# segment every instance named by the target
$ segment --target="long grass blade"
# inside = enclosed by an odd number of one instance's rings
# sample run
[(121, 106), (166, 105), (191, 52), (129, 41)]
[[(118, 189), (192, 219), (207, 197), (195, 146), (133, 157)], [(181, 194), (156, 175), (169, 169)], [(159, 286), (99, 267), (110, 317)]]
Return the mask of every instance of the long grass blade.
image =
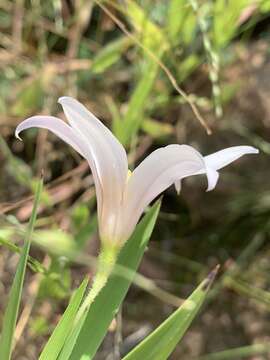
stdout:
[(80, 286), (76, 291), (73, 296), (68, 306), (48, 341), (45, 346), (38, 360), (56, 360), (64, 344), (66, 339), (70, 332), (75, 318), (83, 297), (88, 283), (88, 279), (85, 279)]
[(26, 234), (23, 248), (15, 275), (10, 292), (7, 307), (4, 316), (3, 324), (0, 342), (0, 352), (2, 360), (8, 360), (11, 358), (12, 350), (12, 343), (16, 324), (17, 320), (20, 302), (21, 300), (23, 284), (24, 281), (27, 263), (31, 242), (32, 235), (37, 215), (37, 211), (43, 185), (43, 179), (40, 179), (37, 185), (33, 208), (28, 228)]
[(123, 360), (136, 360), (140, 359), (149, 360), (155, 359), (156, 360), (166, 360), (173, 351), (178, 343), (186, 332), (205, 299), (209, 289), (216, 275), (218, 267), (209, 274), (209, 275), (195, 290), (181, 306), (153, 332), (124, 358)]

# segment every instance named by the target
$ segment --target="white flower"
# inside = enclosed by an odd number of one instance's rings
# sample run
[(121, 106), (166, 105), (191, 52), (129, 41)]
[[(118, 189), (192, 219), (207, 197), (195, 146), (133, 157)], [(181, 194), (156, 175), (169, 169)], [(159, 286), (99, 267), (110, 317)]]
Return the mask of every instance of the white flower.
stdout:
[(54, 133), (70, 145), (87, 160), (92, 171), (96, 190), (100, 236), (103, 243), (109, 243), (121, 246), (131, 235), (139, 219), (147, 205), (162, 192), (174, 183), (178, 191), (180, 191), (182, 179), (191, 175), (206, 174), (208, 181), (208, 191), (215, 188), (219, 175), (217, 171), (245, 154), (252, 153), (258, 153), (258, 150), (250, 146), (234, 146), (204, 157), (191, 146), (174, 144), (157, 149), (144, 159), (128, 177), (128, 164), (125, 149), (108, 129), (97, 118), (75, 99), (68, 97), (61, 97), (59, 101), (68, 120), (69, 125), (60, 119), (52, 116), (34, 116), (27, 119), (18, 125), (16, 132), (18, 139), (20, 131), (33, 127), (46, 128)]

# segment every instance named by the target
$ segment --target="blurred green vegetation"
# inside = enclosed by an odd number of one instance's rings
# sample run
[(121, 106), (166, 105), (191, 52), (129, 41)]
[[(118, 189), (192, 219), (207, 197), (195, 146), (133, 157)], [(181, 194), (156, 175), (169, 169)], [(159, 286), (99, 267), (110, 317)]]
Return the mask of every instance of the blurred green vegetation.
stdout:
[[(0, 19), (0, 221), (0, 323), (14, 269), (14, 259), (21, 248), (21, 237), (31, 213), (31, 203), (38, 176), (42, 168), (45, 175), (45, 187), (42, 195), (34, 241), (35, 246), (28, 261), (30, 269), (24, 300), (27, 307), (29, 293), (35, 299), (30, 324), (25, 330), (34, 340), (34, 349), (23, 339), (18, 341), (14, 359), (24, 355), (30, 359), (35, 358), (73, 289), (88, 270), (91, 274), (91, 259), (98, 251), (94, 190), (87, 164), (72, 150), (46, 131), (29, 130), (23, 134), (23, 144), (14, 138), (14, 127), (27, 116), (39, 113), (62, 116), (56, 98), (65, 95), (75, 96), (109, 126), (127, 149), (131, 169), (153, 149), (171, 143), (189, 143), (206, 154), (227, 146), (250, 144), (261, 149), (260, 157), (242, 159), (237, 165), (224, 170), (217, 188), (213, 193), (204, 193), (205, 179), (189, 179), (178, 198), (172, 189), (165, 193), (161, 212), (152, 242), (141, 269), (143, 275), (152, 279), (158, 287), (184, 298), (217, 262), (222, 265), (221, 273), (204, 312), (175, 354), (175, 358), (188, 359), (212, 352), (227, 351), (208, 358), (239, 359), (242, 347), (248, 346), (245, 357), (251, 359), (252, 353), (268, 353), (270, 326), (269, 230), (270, 196), (268, 180), (270, 144), (269, 140), (270, 96), (269, 76), (270, 0), (168, 0), (123, 1), (57, 0), (0, 0)], [(144, 291), (150, 288), (142, 285), (143, 290), (138, 287), (133, 288), (123, 307), (124, 320), (123, 337), (133, 333), (145, 322), (153, 326), (159, 322), (157, 315), (167, 314), (168, 305)], [(109, 338), (101, 352), (101, 360), (113, 346)], [(228, 348), (241, 348), (236, 356)], [(207, 135), (204, 121), (212, 131), (212, 135)]]

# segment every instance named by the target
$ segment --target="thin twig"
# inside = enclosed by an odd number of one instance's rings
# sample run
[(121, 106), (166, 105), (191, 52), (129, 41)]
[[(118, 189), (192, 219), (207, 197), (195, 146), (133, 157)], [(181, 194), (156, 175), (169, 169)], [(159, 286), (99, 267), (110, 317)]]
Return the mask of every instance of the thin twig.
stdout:
[[(92, 13), (93, 2), (90, 0), (85, 1), (78, 1), (77, 5), (75, 8), (75, 20), (73, 25), (70, 29), (69, 34), (69, 41), (66, 55), (69, 61), (70, 60), (74, 59), (77, 55), (78, 50), (81, 38), (84, 30), (88, 23)], [(74, 85), (76, 81), (76, 74), (70, 73), (67, 77), (68, 89), (72, 89), (72, 85)]]
[(22, 33), (23, 25), (24, 5), (24, 0), (16, 0), (14, 3), (14, 12), (12, 28), (12, 39), (13, 53), (17, 55), (22, 51)]

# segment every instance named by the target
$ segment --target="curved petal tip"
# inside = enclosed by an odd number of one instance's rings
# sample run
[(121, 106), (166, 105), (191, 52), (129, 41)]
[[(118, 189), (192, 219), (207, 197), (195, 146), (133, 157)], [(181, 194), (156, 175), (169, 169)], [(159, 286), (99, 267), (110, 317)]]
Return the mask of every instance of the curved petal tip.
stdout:
[(249, 154), (257, 154), (260, 152), (257, 148), (250, 146), (236, 146), (227, 148), (210, 155), (204, 157), (206, 168), (206, 172), (208, 180), (208, 186), (207, 191), (210, 191), (214, 189), (217, 183), (219, 176), (218, 170), (222, 168), (236, 160), (244, 155)]
[(219, 178), (219, 173), (214, 169), (207, 167), (206, 169), (206, 173), (208, 181), (208, 186), (206, 191), (208, 192), (212, 190), (216, 187), (217, 182)]
[(19, 134), (21, 134), (19, 133), (23, 130), (20, 125), (22, 124), (19, 124), (16, 128), (15, 132), (15, 136), (18, 140), (23, 141)]
[(68, 96), (63, 96), (58, 99), (58, 103), (62, 105), (64, 103), (71, 100), (72, 101), (77, 101), (73, 98)]
[(234, 147), (229, 147), (204, 157), (205, 162), (207, 166), (212, 168), (216, 170), (218, 170), (228, 165), (238, 159), (247, 154), (258, 154), (259, 150), (251, 146), (232, 146)]
[(259, 149), (258, 149), (254, 147), (250, 146), (250, 153), (258, 154), (260, 152)]

